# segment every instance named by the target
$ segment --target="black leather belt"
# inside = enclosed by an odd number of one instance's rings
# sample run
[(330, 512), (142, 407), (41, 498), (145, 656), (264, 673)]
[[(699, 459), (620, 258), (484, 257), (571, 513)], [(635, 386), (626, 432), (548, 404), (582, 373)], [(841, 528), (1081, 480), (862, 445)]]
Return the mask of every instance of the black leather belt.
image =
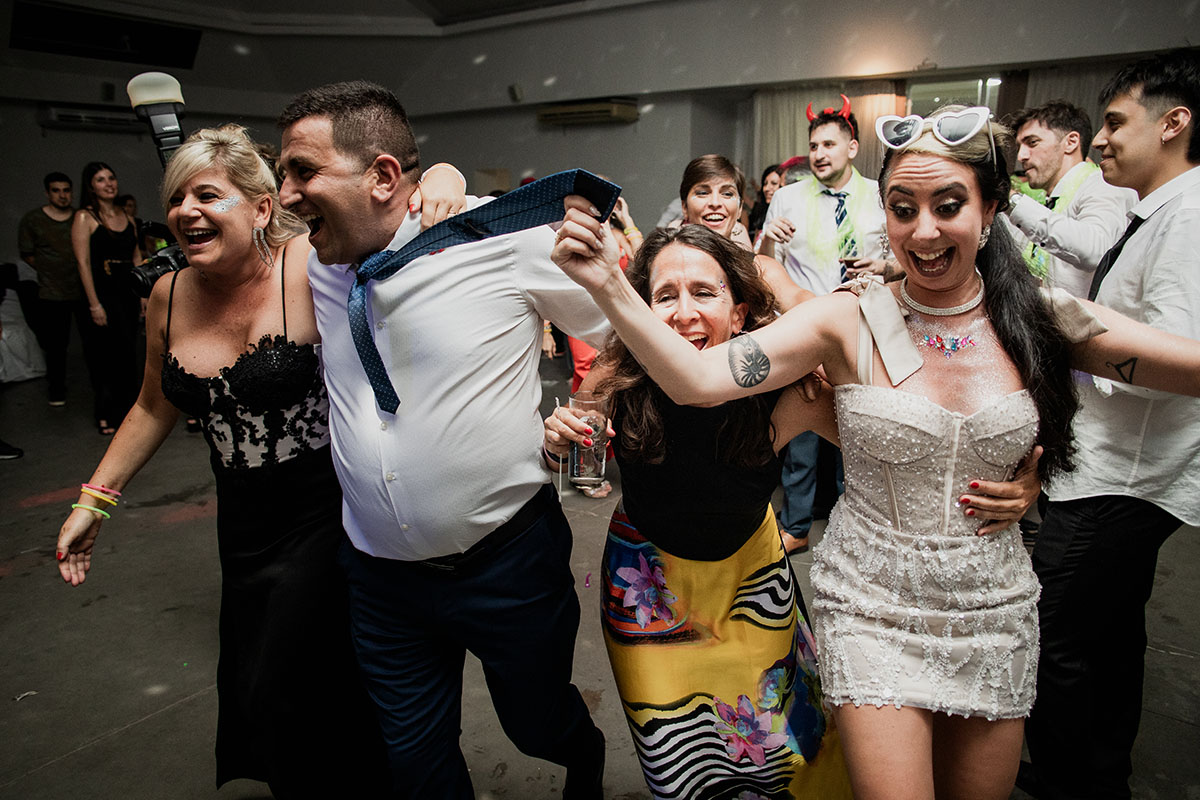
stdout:
[(520, 508), (512, 518), (498, 527), (464, 552), (414, 562), (434, 569), (448, 571), (460, 571), (498, 551), (529, 529), (534, 523), (557, 503), (557, 495), (552, 484), (547, 483), (542, 486), (535, 495)]

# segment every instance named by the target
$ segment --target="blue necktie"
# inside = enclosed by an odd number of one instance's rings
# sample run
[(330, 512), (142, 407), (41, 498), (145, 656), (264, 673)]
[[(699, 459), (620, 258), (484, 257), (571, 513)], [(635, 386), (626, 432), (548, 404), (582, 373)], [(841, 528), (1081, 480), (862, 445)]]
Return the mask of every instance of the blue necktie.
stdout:
[[(826, 189), (821, 192), (837, 199), (834, 218), (838, 236), (838, 258), (857, 256), (857, 244), (852, 223), (849, 221), (846, 209), (847, 192)], [(846, 264), (840, 263), (840, 277), (844, 283), (847, 276)]]
[(574, 169), (553, 174), (507, 193), (492, 201), (450, 218), (424, 231), (398, 251), (383, 251), (366, 258), (359, 267), (348, 300), (348, 314), (353, 341), (380, 408), (394, 414), (398, 408), (399, 400), (373, 339), (367, 320), (368, 282), (390, 277), (414, 259), (454, 246), (544, 225), (561, 220), (565, 214), (562, 200), (570, 194), (581, 195), (601, 211), (600, 220), (607, 220), (621, 191), (620, 187), (584, 170)]

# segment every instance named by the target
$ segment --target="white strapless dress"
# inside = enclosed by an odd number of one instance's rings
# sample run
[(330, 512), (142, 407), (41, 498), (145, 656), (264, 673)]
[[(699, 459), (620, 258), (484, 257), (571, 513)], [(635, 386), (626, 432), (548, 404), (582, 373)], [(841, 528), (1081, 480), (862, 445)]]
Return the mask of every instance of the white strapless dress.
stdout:
[(1016, 526), (982, 538), (974, 533), (981, 523), (964, 515), (954, 504), (972, 479), (1005, 480), (1034, 443), (1038, 424), (1037, 410), (1027, 390), (1006, 395), (968, 416), (945, 409), (922, 396), (890, 388), (856, 384), (836, 387), (836, 402), (845, 468), (845, 494), (832, 513), (824, 538), (815, 549), (812, 575), (814, 628), (825, 697), (836, 704), (912, 706), (946, 713), (995, 719), (1027, 716), (1034, 701), (1038, 651), (1037, 599), (1040, 589)]

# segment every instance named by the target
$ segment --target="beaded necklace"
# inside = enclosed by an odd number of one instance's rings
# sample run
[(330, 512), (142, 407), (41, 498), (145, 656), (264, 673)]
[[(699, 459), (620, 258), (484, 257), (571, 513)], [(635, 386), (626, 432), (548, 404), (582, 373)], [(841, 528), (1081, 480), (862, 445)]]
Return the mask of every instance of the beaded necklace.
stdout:
[[(972, 310), (980, 305), (984, 297), (984, 287), (982, 276), (976, 271), (980, 278), (979, 290), (973, 298), (962, 304), (946, 308), (931, 307), (915, 301), (907, 291), (907, 276), (900, 282), (900, 295), (903, 302), (912, 309), (926, 315), (934, 317), (945, 317), (959, 315)], [(922, 337), (924, 345), (940, 352), (947, 358), (967, 347), (974, 347), (978, 344), (972, 335), (941, 337), (943, 336), (926, 334)]]

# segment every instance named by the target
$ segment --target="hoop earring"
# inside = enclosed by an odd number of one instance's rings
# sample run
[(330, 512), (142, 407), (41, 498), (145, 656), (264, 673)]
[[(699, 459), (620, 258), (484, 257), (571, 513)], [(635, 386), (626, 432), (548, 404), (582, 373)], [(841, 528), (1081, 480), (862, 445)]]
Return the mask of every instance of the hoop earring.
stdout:
[(882, 256), (884, 260), (889, 260), (892, 255), (890, 246), (890, 242), (887, 232), (880, 233), (879, 239), (882, 250)]
[(989, 239), (991, 230), (991, 225), (989, 224), (983, 227), (979, 238), (978, 249), (982, 249), (987, 243)]
[(254, 227), (252, 233), (252, 240), (259, 256), (266, 266), (273, 267), (274, 261), (269, 247), (266, 241), (265, 232), (262, 227)]

